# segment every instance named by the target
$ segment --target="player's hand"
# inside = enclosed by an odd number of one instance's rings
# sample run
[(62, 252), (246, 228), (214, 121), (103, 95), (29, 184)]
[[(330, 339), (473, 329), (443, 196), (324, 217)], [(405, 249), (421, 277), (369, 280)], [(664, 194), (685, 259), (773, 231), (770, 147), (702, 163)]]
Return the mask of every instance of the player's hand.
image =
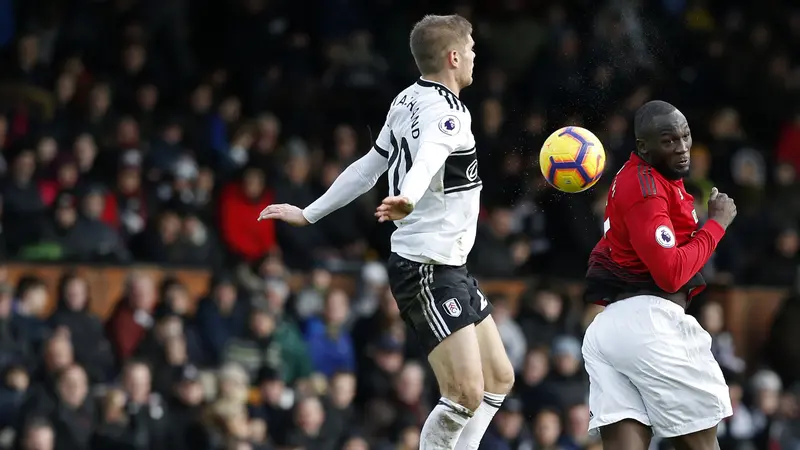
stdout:
[(720, 193), (716, 187), (713, 187), (708, 203), (709, 218), (714, 220), (720, 224), (723, 228), (727, 229), (737, 215), (737, 209), (733, 199), (726, 194)]
[(276, 204), (274, 205), (270, 205), (263, 209), (258, 217), (258, 221), (273, 219), (283, 221), (294, 226), (305, 226), (309, 224), (308, 220), (303, 215), (301, 209), (293, 205), (285, 204)]
[(375, 214), (379, 222), (394, 221), (399, 220), (410, 214), (413, 210), (413, 206), (408, 198), (401, 196), (389, 196), (391, 197), (386, 197), (378, 207)]

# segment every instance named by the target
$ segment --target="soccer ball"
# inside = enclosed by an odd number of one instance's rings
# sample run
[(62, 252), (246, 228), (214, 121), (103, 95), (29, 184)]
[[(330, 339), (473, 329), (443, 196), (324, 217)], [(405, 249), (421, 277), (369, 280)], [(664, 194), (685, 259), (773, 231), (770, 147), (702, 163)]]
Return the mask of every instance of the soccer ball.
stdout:
[(568, 193), (574, 193), (581, 192), (593, 186), (601, 177), (605, 168), (606, 158), (605, 152), (601, 142), (592, 132), (580, 127), (571, 126), (562, 128), (552, 133), (544, 143), (540, 153), (539, 160), (542, 173), (549, 184), (561, 191)]

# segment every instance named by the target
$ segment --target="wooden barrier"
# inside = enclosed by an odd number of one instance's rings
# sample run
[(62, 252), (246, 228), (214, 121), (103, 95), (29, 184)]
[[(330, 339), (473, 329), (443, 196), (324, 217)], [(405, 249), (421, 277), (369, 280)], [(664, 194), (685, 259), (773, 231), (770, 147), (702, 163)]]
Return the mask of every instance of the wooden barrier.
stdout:
[(102, 318), (107, 318), (123, 294), (128, 277), (134, 272), (141, 272), (152, 277), (158, 285), (167, 276), (173, 276), (182, 282), (187, 288), (193, 299), (198, 299), (207, 292), (209, 283), (210, 275), (207, 271), (195, 270), (166, 270), (156, 267), (111, 267), (77, 266), (40, 265), (28, 264), (12, 264), (6, 266), (8, 282), (14, 285), (23, 277), (31, 275), (41, 278), (47, 284), (49, 292), (49, 300), (48, 312), (53, 309), (59, 296), (58, 287), (59, 281), (63, 274), (69, 271), (75, 271), (87, 280), (91, 298), (90, 309)]
[[(53, 307), (58, 296), (57, 290), (60, 277), (67, 271), (74, 270), (88, 280), (91, 296), (91, 310), (103, 318), (107, 318), (116, 303), (122, 296), (127, 278), (136, 270), (152, 276), (158, 284), (167, 276), (175, 277), (187, 287), (193, 300), (199, 300), (208, 290), (211, 274), (201, 270), (174, 270), (148, 266), (129, 267), (62, 266), (54, 265), (11, 264), (4, 267), (5, 277), (9, 283), (16, 284), (21, 277), (32, 274), (44, 280), (48, 286), (51, 300), (49, 310)], [(779, 309), (786, 294), (786, 290), (763, 288), (741, 288), (719, 293), (712, 299), (724, 305), (726, 324), (734, 337), (738, 353), (752, 363), (756, 361), (767, 338), (775, 314)], [(481, 289), (489, 296), (504, 295), (511, 301), (513, 310), (518, 308), (520, 297), (529, 285), (523, 280), (482, 280)], [(354, 295), (357, 282), (352, 277), (336, 275), (332, 284)], [(565, 285), (565, 290), (572, 301), (576, 301), (582, 288), (579, 282)], [(289, 283), (296, 290), (302, 287), (308, 280), (303, 276), (295, 276)]]

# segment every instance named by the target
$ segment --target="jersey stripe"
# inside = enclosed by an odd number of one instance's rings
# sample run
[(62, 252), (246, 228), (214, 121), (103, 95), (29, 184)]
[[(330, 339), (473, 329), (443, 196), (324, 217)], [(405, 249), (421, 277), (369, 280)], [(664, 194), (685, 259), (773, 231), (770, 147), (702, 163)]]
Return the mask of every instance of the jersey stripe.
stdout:
[(454, 94), (449, 90), (444, 87), (440, 86), (434, 86), (438, 92), (447, 102), (451, 109), (456, 109), (454, 110), (466, 112), (466, 107), (460, 99)]
[(476, 147), (471, 147), (473, 148), (463, 150), (459, 150), (453, 151), (450, 155), (452, 156), (457, 155), (455, 156), (462, 155), (467, 155), (472, 154), (476, 152)]
[(446, 188), (442, 191), (446, 194), (448, 194), (466, 191), (478, 188), (482, 186), (482, 181), (478, 181), (470, 183), (464, 185), (456, 186), (450, 188)]
[(641, 164), (637, 165), (637, 175), (639, 182), (642, 195), (644, 197), (656, 196), (657, 192), (656, 182), (654, 177), (652, 173), (652, 168)]
[(467, 111), (466, 108), (465, 104), (459, 98), (453, 94), (455, 101), (460, 105), (462, 113)]
[(416, 84), (423, 87), (432, 87), (446, 100), (451, 109), (467, 112), (466, 105), (449, 89), (445, 86), (441, 84), (421, 79), (419, 79)]
[(373, 145), (373, 146), (377, 152), (377, 153), (383, 157), (388, 159), (389, 155), (389, 152), (386, 150), (380, 147), (377, 144)]
[(449, 93), (443, 89), (439, 87), (435, 87), (440, 96), (442, 96), (446, 101), (451, 109), (457, 109), (456, 107), (451, 100)]

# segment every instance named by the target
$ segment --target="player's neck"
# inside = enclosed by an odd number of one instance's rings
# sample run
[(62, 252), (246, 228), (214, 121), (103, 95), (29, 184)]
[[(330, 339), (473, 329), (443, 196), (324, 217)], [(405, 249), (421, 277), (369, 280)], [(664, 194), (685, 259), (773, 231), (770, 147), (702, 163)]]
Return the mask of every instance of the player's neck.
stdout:
[(675, 182), (682, 181), (686, 175), (676, 173), (658, 165), (651, 162), (650, 158), (646, 155), (641, 155), (638, 151), (634, 153), (638, 158), (654, 168), (656, 172), (657, 172), (668, 181)]
[(423, 80), (440, 84), (448, 88), (451, 92), (457, 96), (461, 95), (460, 94), (460, 87), (456, 81), (453, 75), (449, 73), (439, 73), (435, 74), (423, 75), (421, 77)]

